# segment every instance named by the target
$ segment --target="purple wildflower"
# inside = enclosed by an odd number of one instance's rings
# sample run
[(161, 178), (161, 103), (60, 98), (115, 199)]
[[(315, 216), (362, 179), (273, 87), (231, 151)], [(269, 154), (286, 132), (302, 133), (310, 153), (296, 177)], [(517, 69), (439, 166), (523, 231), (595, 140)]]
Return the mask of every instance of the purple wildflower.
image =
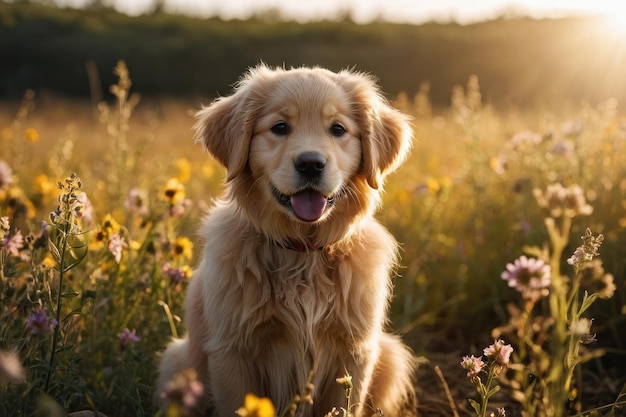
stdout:
[(29, 317), (26, 326), (30, 330), (32, 334), (44, 334), (49, 333), (56, 327), (58, 323), (56, 319), (48, 317), (47, 312), (43, 308), (39, 308), (32, 313)]
[(162, 270), (165, 277), (169, 278), (173, 283), (180, 283), (184, 281), (186, 277), (186, 273), (182, 270), (178, 268), (174, 267), (173, 268), (169, 262), (163, 265)]
[(577, 248), (571, 257), (567, 259), (567, 263), (570, 265), (576, 265), (587, 260), (587, 256), (582, 246)]
[(6, 252), (14, 256), (19, 256), (19, 251), (24, 245), (24, 239), (21, 233), (21, 231), (17, 231), (16, 233), (10, 236), (6, 233), (3, 240), (3, 246)]
[(122, 332), (118, 334), (120, 348), (123, 350), (127, 348), (131, 343), (138, 342), (141, 340), (136, 334), (136, 329), (130, 330), (126, 327)]

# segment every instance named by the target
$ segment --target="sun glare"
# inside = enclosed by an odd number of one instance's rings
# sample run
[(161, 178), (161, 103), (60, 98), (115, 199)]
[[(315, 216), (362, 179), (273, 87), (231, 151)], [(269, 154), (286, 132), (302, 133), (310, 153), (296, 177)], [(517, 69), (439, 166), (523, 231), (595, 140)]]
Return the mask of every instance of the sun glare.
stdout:
[(606, 20), (607, 28), (612, 34), (617, 35), (623, 37), (626, 41), (626, 10), (616, 10), (614, 14), (608, 15)]

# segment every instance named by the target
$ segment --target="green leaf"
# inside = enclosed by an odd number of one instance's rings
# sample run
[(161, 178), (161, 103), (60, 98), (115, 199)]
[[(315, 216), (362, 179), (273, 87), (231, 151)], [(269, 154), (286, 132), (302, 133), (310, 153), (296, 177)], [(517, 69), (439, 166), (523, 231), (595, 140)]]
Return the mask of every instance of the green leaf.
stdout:
[(477, 416), (481, 417), (480, 416), (480, 404), (474, 400), (472, 399), (468, 399), (469, 402), (472, 407), (475, 411)]
[(522, 252), (527, 255), (535, 257), (539, 259), (542, 259), (542, 255), (544, 254), (543, 249), (537, 246), (530, 246), (526, 245), (522, 247)]
[(71, 344), (70, 345), (62, 346), (56, 350), (56, 353), (59, 353), (67, 351), (71, 351), (75, 349), (77, 345)]
[(82, 311), (80, 307), (78, 307), (69, 312), (67, 315), (62, 318), (62, 322), (63, 322), (67, 321), (70, 317), (78, 315), (81, 315)]
[(598, 293), (596, 293), (589, 295), (587, 291), (585, 291), (583, 299), (577, 315), (579, 317), (593, 304), (598, 297)]
[(79, 294), (79, 293), (75, 291), (71, 291), (71, 292), (62, 293), (61, 298), (74, 298), (78, 296)]
[(61, 260), (61, 257), (60, 252), (56, 246), (52, 241), (53, 240), (48, 240), (48, 247), (50, 251), (51, 254), (57, 263), (60, 264)]
[(499, 391), (500, 390), (500, 386), (497, 385), (494, 387), (486, 394), (487, 398), (489, 398)]
[(66, 264), (61, 272), (65, 273), (76, 267), (79, 263), (80, 265), (80, 261), (73, 261), (75, 262), (70, 262)]

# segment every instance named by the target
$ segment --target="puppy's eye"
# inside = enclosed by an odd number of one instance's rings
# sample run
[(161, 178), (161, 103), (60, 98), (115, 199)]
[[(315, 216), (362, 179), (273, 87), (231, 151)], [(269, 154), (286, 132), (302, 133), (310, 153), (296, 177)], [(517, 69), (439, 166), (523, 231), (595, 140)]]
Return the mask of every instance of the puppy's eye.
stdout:
[(290, 130), (289, 126), (287, 123), (283, 122), (279, 122), (272, 126), (270, 130), (276, 135), (280, 136), (284, 136), (288, 134)]
[(340, 124), (338, 123), (336, 123), (331, 126), (330, 131), (331, 134), (336, 137), (340, 137), (342, 136), (346, 133), (346, 129)]

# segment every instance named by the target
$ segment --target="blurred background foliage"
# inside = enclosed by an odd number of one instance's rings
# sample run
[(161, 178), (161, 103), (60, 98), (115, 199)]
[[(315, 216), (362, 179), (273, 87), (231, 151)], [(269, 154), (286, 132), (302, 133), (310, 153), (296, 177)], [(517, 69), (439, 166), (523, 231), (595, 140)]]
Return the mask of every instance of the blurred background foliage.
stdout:
[[(19, 97), (28, 88), (72, 96), (101, 98), (103, 90), (115, 81), (110, 70), (119, 58), (125, 60), (135, 79), (135, 87), (145, 95), (208, 96), (227, 93), (231, 85), (246, 68), (259, 62), (284, 66), (319, 65), (334, 70), (350, 67), (373, 73), (380, 79), (384, 91), (393, 96), (403, 90), (412, 96), (424, 81), (430, 83), (430, 98), (435, 105), (447, 104), (453, 85), (464, 83), (471, 74), (479, 76), (484, 100), (501, 104), (521, 105), (538, 104), (559, 106), (584, 99), (594, 101), (626, 96), (626, 56), (616, 52), (616, 43), (625, 42), (606, 31), (605, 22), (592, 18), (572, 18), (556, 20), (535, 20), (527, 18), (505, 18), (468, 25), (430, 23), (419, 25), (406, 25), (377, 22), (365, 25), (352, 22), (348, 13), (336, 21), (323, 21), (304, 24), (282, 21), (278, 12), (267, 11), (247, 20), (224, 21), (217, 18), (202, 19), (161, 13), (157, 6), (153, 13), (131, 17), (106, 8), (64, 9), (28, 2), (0, 3), (0, 97)], [(93, 77), (90, 89), (89, 72)]]

